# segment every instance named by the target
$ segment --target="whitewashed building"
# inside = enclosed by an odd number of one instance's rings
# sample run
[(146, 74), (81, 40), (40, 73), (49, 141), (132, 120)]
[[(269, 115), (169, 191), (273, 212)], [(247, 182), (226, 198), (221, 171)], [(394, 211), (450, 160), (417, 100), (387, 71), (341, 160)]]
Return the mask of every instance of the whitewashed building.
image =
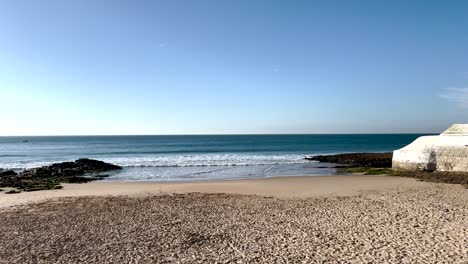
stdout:
[(402, 170), (417, 170), (440, 171), (453, 171), (468, 172), (468, 124), (454, 124), (440, 135), (430, 136), (424, 136), (420, 137), (410, 144), (401, 149), (393, 151), (392, 168)]

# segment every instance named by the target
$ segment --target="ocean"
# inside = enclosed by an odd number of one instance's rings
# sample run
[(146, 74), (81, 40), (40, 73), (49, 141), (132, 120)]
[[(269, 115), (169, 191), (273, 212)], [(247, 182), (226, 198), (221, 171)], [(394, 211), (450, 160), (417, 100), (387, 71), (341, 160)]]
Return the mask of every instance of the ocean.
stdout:
[(33, 137), (0, 137), (0, 168), (20, 170), (46, 165), (57, 162), (70, 161), (80, 158), (93, 158), (125, 167), (122, 171), (111, 172), (106, 181), (192, 181), (283, 176), (332, 175), (336, 172), (332, 165), (308, 161), (303, 158), (312, 155), (358, 152), (386, 152), (401, 148), (416, 139), (422, 134), (349, 134), (315, 135), (198, 135), (176, 136), (55, 136)]

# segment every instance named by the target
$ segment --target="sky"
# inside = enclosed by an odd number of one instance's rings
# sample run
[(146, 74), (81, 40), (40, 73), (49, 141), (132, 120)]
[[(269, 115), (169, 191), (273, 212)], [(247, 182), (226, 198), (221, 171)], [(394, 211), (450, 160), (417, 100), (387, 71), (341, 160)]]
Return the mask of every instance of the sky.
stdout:
[(111, 135), (134, 134), (235, 134), (330, 133), (439, 133), (453, 123), (468, 123), (468, 1), (350, 1), (211, 0), (184, 1), (102, 0), (1, 0), (0, 5), (0, 135)]

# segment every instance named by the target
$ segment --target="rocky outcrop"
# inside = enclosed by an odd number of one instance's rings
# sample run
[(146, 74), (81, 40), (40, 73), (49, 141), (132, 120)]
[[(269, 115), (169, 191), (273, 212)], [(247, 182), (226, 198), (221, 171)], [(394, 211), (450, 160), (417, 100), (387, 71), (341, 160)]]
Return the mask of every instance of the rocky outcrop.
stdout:
[(26, 191), (32, 191), (48, 189), (54, 189), (61, 188), (60, 183), (82, 183), (101, 179), (109, 175), (95, 175), (104, 172), (121, 169), (121, 167), (113, 164), (106, 163), (102, 161), (89, 159), (80, 159), (73, 162), (56, 163), (51, 165), (32, 169), (24, 171), (18, 174), (13, 171), (0, 171), (0, 187), (11, 187)]
[(6, 170), (0, 169), (0, 178), (2, 177), (15, 176), (18, 174), (14, 171), (10, 170)]
[(390, 168), (392, 165), (392, 152), (386, 153), (350, 153), (346, 154), (326, 155), (321, 155), (304, 158), (312, 161), (335, 163), (345, 165), (353, 167), (367, 167)]
[(122, 167), (112, 164), (106, 163), (102, 161), (89, 159), (78, 159), (77, 161), (71, 162), (56, 163), (51, 165), (32, 169), (23, 172), (20, 176), (29, 177), (33, 177), (66, 176), (73, 176), (82, 175), (90, 173), (94, 173), (103, 172), (114, 170), (121, 169)]

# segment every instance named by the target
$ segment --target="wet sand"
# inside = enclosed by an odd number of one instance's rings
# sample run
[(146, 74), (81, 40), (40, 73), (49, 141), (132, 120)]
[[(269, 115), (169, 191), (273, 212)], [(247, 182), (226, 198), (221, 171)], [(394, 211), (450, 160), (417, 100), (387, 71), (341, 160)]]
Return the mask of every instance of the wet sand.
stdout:
[(136, 182), (101, 182), (97, 181), (84, 184), (64, 184), (64, 189), (30, 192), (24, 192), (17, 194), (8, 194), (0, 191), (0, 208), (43, 201), (49, 199), (69, 197), (115, 195), (128, 195), (133, 196), (150, 195), (166, 193), (187, 193), (194, 192), (244, 194), (250, 195), (273, 196), (283, 198), (303, 198), (334, 195), (343, 196), (355, 195), (363, 191), (379, 191), (397, 188), (410, 188), (428, 185), (414, 179), (398, 177), (352, 175), (354, 176), (326, 176), (282, 177), (225, 181), (174, 183)]

